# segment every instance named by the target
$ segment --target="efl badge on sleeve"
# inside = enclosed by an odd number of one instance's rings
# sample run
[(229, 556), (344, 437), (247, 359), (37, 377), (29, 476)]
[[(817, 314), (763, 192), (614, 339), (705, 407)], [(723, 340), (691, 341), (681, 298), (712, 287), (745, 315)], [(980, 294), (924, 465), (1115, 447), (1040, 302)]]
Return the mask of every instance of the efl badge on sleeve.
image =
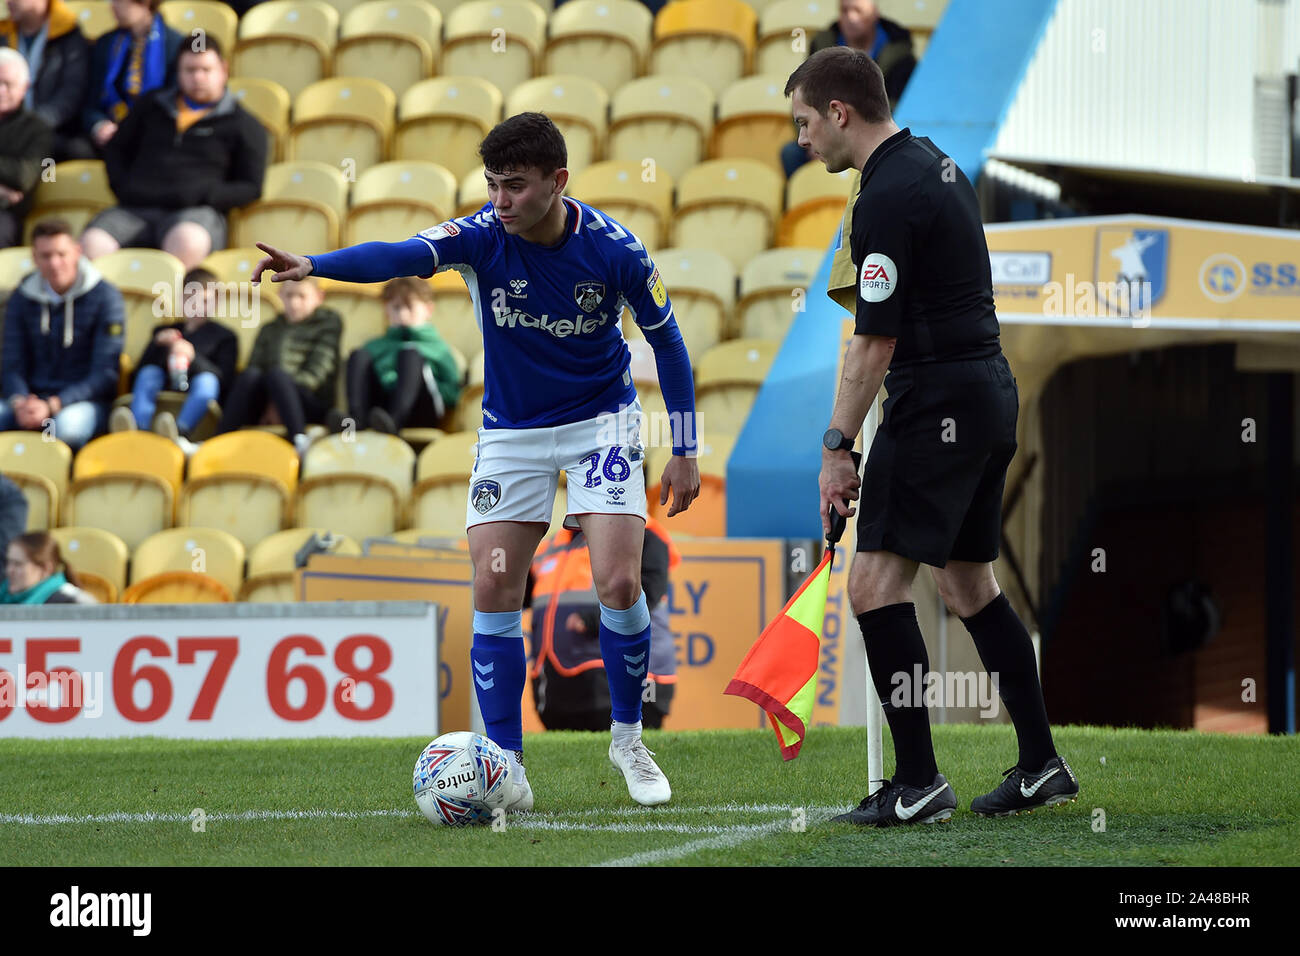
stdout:
[(475, 509), (481, 514), (485, 514), (493, 508), (499, 501), (501, 497), (501, 485), (495, 480), (484, 479), (474, 483), (472, 490), (472, 499)]
[(419, 235), (430, 240), (435, 240), (453, 237), (459, 234), (460, 228), (452, 221), (446, 221), (430, 229), (422, 231)]
[(651, 276), (647, 281), (647, 285), (654, 301), (658, 307), (662, 308), (666, 305), (667, 299), (667, 294), (658, 269), (656, 268)]

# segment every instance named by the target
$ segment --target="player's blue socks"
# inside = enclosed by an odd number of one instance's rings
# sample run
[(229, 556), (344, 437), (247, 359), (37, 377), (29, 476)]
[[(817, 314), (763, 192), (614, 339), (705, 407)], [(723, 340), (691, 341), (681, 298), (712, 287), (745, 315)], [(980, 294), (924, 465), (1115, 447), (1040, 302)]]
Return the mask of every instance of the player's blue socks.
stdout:
[(473, 642), (471, 654), (472, 675), (479, 708), (485, 724), (487, 736), (505, 751), (522, 751), (522, 697), (527, 668), (522, 626), (522, 612), (482, 612), (475, 610), (473, 621)]
[(642, 690), (648, 674), (650, 642), (650, 616), (644, 592), (641, 592), (637, 602), (628, 609), (616, 610), (601, 604), (599, 640), (610, 692), (613, 721), (634, 724), (641, 720)]

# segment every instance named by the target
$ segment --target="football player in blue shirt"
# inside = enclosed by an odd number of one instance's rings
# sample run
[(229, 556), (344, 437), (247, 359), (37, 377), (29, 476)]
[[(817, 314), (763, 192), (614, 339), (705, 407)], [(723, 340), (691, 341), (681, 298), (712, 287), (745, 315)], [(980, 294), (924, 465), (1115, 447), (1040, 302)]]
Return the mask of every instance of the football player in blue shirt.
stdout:
[(321, 255), (299, 256), (258, 243), (267, 256), (254, 268), (254, 283), (269, 269), (277, 282), (316, 276), (367, 283), (456, 269), (466, 281), (483, 335), (485, 364), (483, 416), (467, 507), (467, 530), (474, 571), (474, 631), (471, 658), (476, 694), (488, 735), (510, 755), (514, 794), (508, 810), (531, 810), (534, 798), (523, 767), (521, 699), (527, 670), (521, 618), (528, 567), (548, 527), (561, 470), (567, 475), (567, 524), (585, 533), (601, 609), (599, 641), (613, 704), (610, 758), (625, 776), (632, 798), (646, 806), (670, 800), (670, 785), (641, 739), (641, 704), (650, 644), (650, 618), (640, 581), (646, 507), (641, 416), (620, 321), (625, 306), (655, 350), (658, 375), (672, 430), (673, 454), (661, 477), (661, 506), (674, 496), (668, 517), (685, 510), (699, 493), (692, 371), (662, 280), (643, 244), (616, 221), (589, 205), (563, 195), (569, 179), (565, 139), (547, 116), (522, 112), (497, 125), (480, 144), (490, 201), (472, 216), (451, 219), (400, 243), (371, 242)]

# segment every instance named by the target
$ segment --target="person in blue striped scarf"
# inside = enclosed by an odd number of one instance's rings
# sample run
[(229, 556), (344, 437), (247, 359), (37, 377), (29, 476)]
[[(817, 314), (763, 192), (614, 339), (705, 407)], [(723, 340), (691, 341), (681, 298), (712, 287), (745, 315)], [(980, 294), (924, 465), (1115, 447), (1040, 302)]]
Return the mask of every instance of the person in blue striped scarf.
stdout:
[(166, 24), (157, 10), (160, 0), (109, 0), (119, 28), (101, 36), (95, 42), (91, 57), (90, 90), (84, 114), (84, 127), (99, 150), (110, 140), (138, 97), (154, 89), (174, 85), (177, 55), (185, 38)]

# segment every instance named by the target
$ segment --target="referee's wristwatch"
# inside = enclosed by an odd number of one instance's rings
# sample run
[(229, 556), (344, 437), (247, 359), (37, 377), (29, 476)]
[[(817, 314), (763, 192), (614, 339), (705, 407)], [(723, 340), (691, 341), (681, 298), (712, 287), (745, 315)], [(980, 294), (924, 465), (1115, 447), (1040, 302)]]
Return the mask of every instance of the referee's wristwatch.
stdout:
[(852, 451), (856, 440), (856, 437), (846, 436), (839, 430), (835, 428), (830, 428), (824, 433), (823, 440), (823, 444), (825, 448), (831, 451)]

